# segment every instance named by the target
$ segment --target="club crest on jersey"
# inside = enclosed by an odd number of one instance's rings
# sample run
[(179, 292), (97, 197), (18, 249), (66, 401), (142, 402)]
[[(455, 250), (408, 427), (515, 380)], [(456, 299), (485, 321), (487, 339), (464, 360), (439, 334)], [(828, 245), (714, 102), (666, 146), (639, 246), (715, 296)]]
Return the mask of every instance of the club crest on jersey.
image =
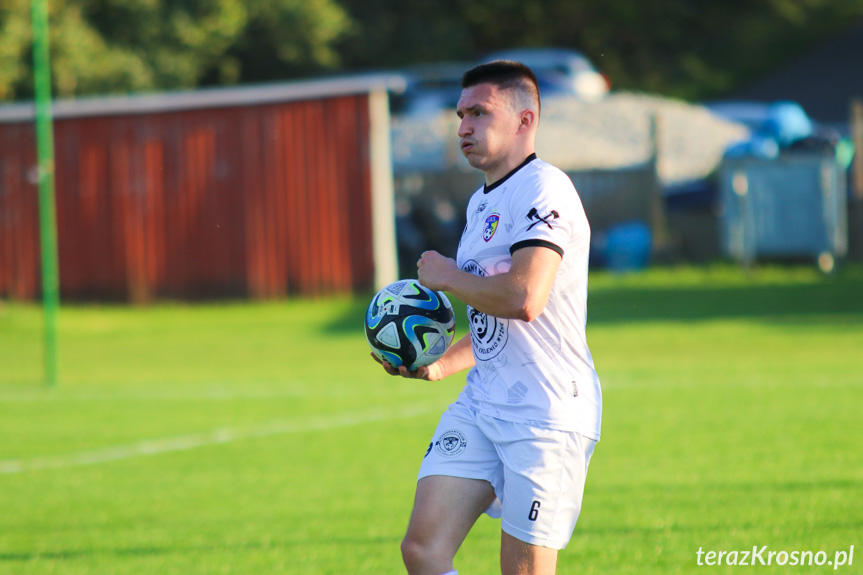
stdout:
[(483, 227), (483, 231), (482, 235), (485, 242), (489, 242), (494, 235), (497, 229), (501, 217), (497, 214), (492, 214), (486, 218), (485, 223)]
[[(468, 305), (467, 310), (469, 322), (469, 328), (475, 357), (481, 361), (491, 360), (498, 356), (504, 348), (508, 339), (508, 332), (509, 320), (491, 316), (479, 311)], [(470, 260), (461, 265), (462, 270), (480, 277), (487, 277), (487, 272), (474, 260)]]
[(509, 320), (495, 317), (479, 311), (468, 305), (467, 310), (470, 332), (475, 356), (478, 360), (485, 361), (493, 359), (499, 355), (506, 345), (508, 337), (508, 328)]

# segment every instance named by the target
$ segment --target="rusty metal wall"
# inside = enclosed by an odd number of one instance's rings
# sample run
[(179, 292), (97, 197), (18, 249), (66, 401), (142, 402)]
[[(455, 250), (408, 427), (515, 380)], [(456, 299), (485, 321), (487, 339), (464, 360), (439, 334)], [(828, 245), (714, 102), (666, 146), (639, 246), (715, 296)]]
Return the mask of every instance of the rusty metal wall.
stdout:
[[(65, 118), (55, 121), (56, 185), (61, 297), (75, 299), (108, 299), (144, 302), (160, 298), (188, 299), (245, 296), (260, 298), (353, 291), (372, 288), (374, 266), (371, 242), (371, 180), (369, 162), (369, 107), (367, 94), (274, 104), (134, 115)], [(33, 299), (39, 294), (39, 242), (34, 131), (30, 124), (0, 123), (0, 298)]]
[(18, 125), (0, 126), (0, 295), (24, 299), (31, 297), (38, 289), (39, 274), (38, 207), (35, 166), (36, 158), (34, 127)]

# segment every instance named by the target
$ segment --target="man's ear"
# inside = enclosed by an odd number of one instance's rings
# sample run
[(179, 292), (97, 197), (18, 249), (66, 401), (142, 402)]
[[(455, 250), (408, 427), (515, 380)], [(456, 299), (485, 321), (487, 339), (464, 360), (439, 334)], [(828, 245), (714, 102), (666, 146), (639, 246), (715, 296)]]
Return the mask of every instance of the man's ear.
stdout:
[(533, 111), (528, 109), (529, 110), (525, 110), (521, 113), (519, 126), (518, 133), (523, 133), (530, 130), (534, 125), (536, 120), (536, 116)]

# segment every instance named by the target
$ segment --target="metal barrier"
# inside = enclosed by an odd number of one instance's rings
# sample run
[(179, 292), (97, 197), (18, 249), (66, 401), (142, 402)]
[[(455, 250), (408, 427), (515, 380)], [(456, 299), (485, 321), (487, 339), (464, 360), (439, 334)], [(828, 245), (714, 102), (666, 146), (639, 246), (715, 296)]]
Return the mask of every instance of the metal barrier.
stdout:
[(720, 220), (720, 244), (725, 254), (748, 266), (758, 259), (813, 258), (825, 272), (832, 270), (836, 258), (844, 257), (848, 251), (846, 174), (831, 155), (784, 155), (777, 159), (741, 158), (724, 160), (719, 170), (719, 191), (722, 204)]
[(652, 222), (655, 196), (658, 184), (657, 176), (653, 164), (649, 162), (617, 169), (598, 170), (567, 171), (578, 191), (593, 232), (602, 231), (622, 222), (633, 221)]

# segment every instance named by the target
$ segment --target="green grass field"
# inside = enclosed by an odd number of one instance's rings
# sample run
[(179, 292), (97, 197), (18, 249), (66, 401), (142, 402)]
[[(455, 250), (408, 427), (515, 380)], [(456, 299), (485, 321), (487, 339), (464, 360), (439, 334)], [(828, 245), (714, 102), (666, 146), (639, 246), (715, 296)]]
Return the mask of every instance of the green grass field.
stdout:
[[(67, 306), (60, 312), (61, 384), (53, 390), (41, 385), (41, 316), (37, 307), (0, 302), (0, 574), (376, 574), (402, 574), (399, 546), (411, 506), (416, 472), (439, 414), (464, 385), (463, 376), (433, 384), (389, 378), (369, 359), (361, 325), (367, 297), (268, 303), (164, 304), (151, 307)], [(750, 568), (697, 566), (697, 550), (739, 551), (765, 546), (774, 551), (823, 551), (832, 562), (835, 552), (857, 548), (852, 565), (839, 566), (838, 572), (863, 574), (863, 268), (851, 268), (826, 279), (807, 269), (764, 268), (749, 274), (724, 266), (706, 269), (656, 270), (629, 276), (592, 275), (587, 334), (604, 389), (603, 437), (592, 462), (582, 515), (571, 544), (560, 556), (559, 574), (745, 573)], [(455, 562), (462, 575), (498, 573), (499, 523), (482, 517)], [(759, 567), (770, 573), (827, 573), (834, 566)]]

